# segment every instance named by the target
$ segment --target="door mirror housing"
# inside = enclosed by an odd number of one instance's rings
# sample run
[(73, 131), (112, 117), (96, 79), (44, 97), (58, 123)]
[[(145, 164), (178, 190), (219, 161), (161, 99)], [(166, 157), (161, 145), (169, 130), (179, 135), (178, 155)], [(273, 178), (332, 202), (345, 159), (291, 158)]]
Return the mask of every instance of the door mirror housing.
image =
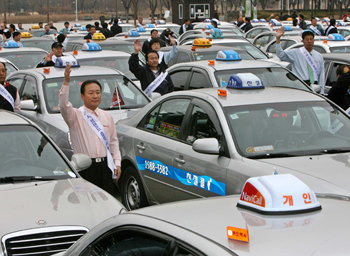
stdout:
[(92, 163), (92, 162), (91, 158), (88, 155), (79, 153), (77, 154), (73, 154), (71, 159), (71, 163), (75, 170), (79, 172), (80, 171), (84, 170), (90, 167)]
[(27, 100), (22, 100), (20, 106), (21, 109), (24, 110), (37, 111), (38, 107), (35, 105), (33, 100), (31, 99)]
[(209, 154), (219, 155), (220, 149), (218, 140), (215, 138), (202, 138), (204, 139), (199, 139), (195, 140), (192, 146), (192, 149), (198, 153)]
[(311, 87), (314, 92), (319, 93), (321, 92), (321, 88), (320, 85), (316, 84), (311, 84)]

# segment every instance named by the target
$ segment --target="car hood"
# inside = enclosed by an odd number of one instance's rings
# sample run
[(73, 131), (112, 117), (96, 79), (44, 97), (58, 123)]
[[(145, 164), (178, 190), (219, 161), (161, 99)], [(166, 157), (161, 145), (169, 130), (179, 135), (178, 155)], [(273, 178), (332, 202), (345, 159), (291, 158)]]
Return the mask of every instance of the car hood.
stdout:
[(110, 217), (118, 214), (123, 208), (122, 204), (106, 192), (81, 178), (75, 178), (61, 180), (18, 183), (12, 184), (0, 184), (0, 200), (5, 203), (1, 210), (1, 214), (0, 227), (1, 225), (0, 237), (6, 234), (22, 230), (54, 226), (82, 226), (90, 229), (99, 223)]
[(341, 154), (333, 154), (325, 155), (307, 156), (283, 158), (276, 158), (257, 160), (261, 163), (267, 164), (275, 170), (280, 173), (290, 173), (297, 176), (312, 188), (315, 192), (320, 193), (340, 194), (350, 196), (350, 153), (343, 153)]

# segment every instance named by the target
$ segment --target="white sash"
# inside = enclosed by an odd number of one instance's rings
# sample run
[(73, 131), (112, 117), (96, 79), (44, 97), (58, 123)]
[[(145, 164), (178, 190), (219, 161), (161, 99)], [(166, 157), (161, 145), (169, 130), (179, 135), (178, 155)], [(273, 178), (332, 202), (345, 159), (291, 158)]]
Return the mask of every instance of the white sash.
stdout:
[(168, 72), (162, 72), (152, 83), (148, 85), (148, 86), (144, 91), (144, 92), (147, 96), (151, 96), (151, 93), (160, 86), (160, 84), (164, 81), (168, 74)]
[(183, 31), (184, 34), (186, 31), (186, 24), (184, 24), (182, 25)]
[(0, 85), (0, 95), (6, 99), (11, 105), (13, 108), (14, 110), (14, 100), (12, 96), (1, 83)]
[(88, 124), (99, 138), (101, 140), (105, 147), (107, 152), (107, 161), (109, 169), (111, 170), (113, 175), (114, 175), (114, 171), (116, 168), (110, 150), (109, 142), (105, 132), (102, 125), (95, 115), (88, 113), (83, 106), (78, 109), (83, 113), (84, 118)]
[(239, 28), (242, 29), (243, 29), (243, 27), (247, 24), (244, 22), (245, 23), (241, 24)]
[(310, 28), (311, 29), (318, 35), (322, 35), (320, 31), (317, 29), (317, 27), (311, 25)]
[(306, 47), (302, 47), (300, 48), (299, 48), (301, 53), (303, 54), (306, 60), (312, 69), (314, 74), (315, 81), (318, 81), (318, 77), (319, 71), (315, 62), (310, 54), (305, 48)]
[(160, 51), (158, 51), (159, 61), (158, 59), (159, 65), (161, 63), (164, 55), (164, 52)]
[(329, 26), (326, 31), (325, 35), (328, 36), (330, 30), (331, 30), (336, 27), (332, 26)]

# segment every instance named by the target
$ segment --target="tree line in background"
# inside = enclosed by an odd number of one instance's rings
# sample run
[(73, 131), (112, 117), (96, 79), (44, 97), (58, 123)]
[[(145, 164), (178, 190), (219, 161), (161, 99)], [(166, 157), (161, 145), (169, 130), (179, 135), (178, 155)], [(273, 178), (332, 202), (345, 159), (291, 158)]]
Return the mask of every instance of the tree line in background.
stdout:
[[(131, 15), (138, 15), (156, 17), (161, 17), (165, 10), (171, 10), (171, 0), (88, 0), (0, 0), (0, 10), (3, 15), (5, 11), (9, 15), (27, 15), (34, 12), (41, 14), (46, 14), (48, 10), (52, 13), (60, 14), (65, 13), (74, 13), (76, 8), (76, 1), (77, 1), (79, 13), (102, 13), (115, 14), (118, 9), (118, 14), (127, 18)], [(350, 0), (311, 0), (307, 1), (299, 0), (251, 0), (252, 4), (260, 10), (272, 10), (270, 9), (285, 11), (289, 10), (293, 11), (308, 10), (325, 10), (329, 15), (340, 14), (348, 10), (350, 4)], [(216, 0), (214, 4), (216, 12), (222, 14), (229, 12), (236, 12), (245, 4), (245, 0)]]

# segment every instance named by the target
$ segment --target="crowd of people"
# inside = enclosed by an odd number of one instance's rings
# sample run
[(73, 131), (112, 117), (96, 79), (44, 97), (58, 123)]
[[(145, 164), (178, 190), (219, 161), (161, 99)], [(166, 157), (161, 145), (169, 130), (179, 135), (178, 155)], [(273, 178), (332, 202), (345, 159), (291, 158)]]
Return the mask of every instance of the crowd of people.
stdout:
[[(120, 155), (114, 122), (109, 113), (98, 108), (101, 101), (101, 94), (102, 88), (98, 81), (94, 80), (85, 81), (81, 87), (81, 95), (84, 105), (79, 109), (73, 108), (69, 100), (70, 66), (68, 65), (64, 72), (64, 82), (59, 94), (59, 105), (61, 113), (69, 128), (74, 152), (87, 154), (92, 159), (93, 165), (86, 170), (81, 172), (82, 177), (102, 188), (113, 195), (117, 194), (116, 183), (112, 180), (118, 181), (121, 175)], [(177, 42), (173, 32), (168, 27), (160, 35), (157, 29), (150, 30), (150, 37), (142, 45), (138, 39), (134, 43), (134, 51), (129, 58), (129, 69), (141, 83), (142, 90), (149, 96), (153, 93), (165, 94), (174, 91), (174, 85), (166, 70), (170, 61), (177, 53)], [(315, 35), (326, 35), (337, 32), (334, 19), (330, 19), (328, 28), (324, 31), (315, 18), (311, 18), (311, 26), (307, 30), (304, 16), (293, 14), (293, 26), (297, 26), (304, 30), (302, 34), (303, 48), (283, 51), (279, 41), (284, 34), (284, 26), (276, 31), (276, 52), (280, 60), (290, 62), (294, 73), (308, 84), (318, 84), (321, 88), (321, 94), (323, 94), (325, 85), (324, 62), (322, 55), (313, 49)], [(350, 67), (342, 64), (337, 70), (338, 80), (327, 96), (341, 107), (347, 109), (350, 105), (349, 101)], [(0, 63), (0, 109), (18, 112), (20, 103), (17, 88), (6, 82), (6, 67), (4, 63)], [(42, 67), (53, 66), (57, 58), (64, 56), (64, 51), (67, 35), (72, 32), (69, 22), (64, 22), (64, 27), (58, 31), (57, 41), (51, 45), (51, 51), (36, 67)], [(107, 38), (114, 36), (122, 31), (117, 19), (112, 19), (110, 26), (105, 22), (90, 24), (86, 25), (87, 34), (83, 39), (91, 39), (98, 30)], [(5, 22), (0, 29), (1, 45), (14, 41), (21, 47), (21, 33), (23, 26), (19, 22), (17, 28), (13, 23), (8, 26)], [(246, 32), (253, 28), (250, 18), (239, 16), (235, 23), (242, 31)], [(52, 34), (52, 30), (57, 31), (52, 22), (45, 25), (40, 21), (38, 26), (43, 29), (41, 36)], [(194, 28), (190, 19), (186, 19), (180, 28), (180, 35)], [(144, 53), (146, 61), (144, 66), (140, 65), (139, 54), (140, 50)], [(271, 15), (267, 20), (274, 19), (278, 21), (287, 18), (281, 15)], [(160, 51), (163, 46), (172, 46), (171, 51), (167, 52)], [(214, 18), (211, 22), (214, 29), (218, 29), (218, 23)], [(144, 26), (143, 19), (139, 17), (137, 26)], [(103, 137), (98, 131), (103, 131)], [(155, 23), (155, 19), (150, 22)]]

